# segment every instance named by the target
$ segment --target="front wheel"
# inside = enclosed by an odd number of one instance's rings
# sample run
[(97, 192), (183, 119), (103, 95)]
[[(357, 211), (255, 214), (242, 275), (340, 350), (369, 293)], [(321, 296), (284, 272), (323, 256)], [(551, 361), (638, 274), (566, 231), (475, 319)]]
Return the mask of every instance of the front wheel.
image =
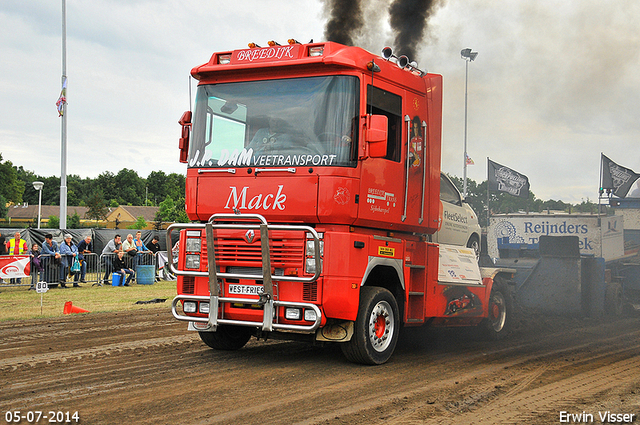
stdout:
[(476, 260), (479, 261), (480, 257), (480, 253), (481, 249), (479, 240), (477, 236), (473, 235), (469, 239), (467, 243), (467, 247), (473, 249), (476, 257)]
[(496, 280), (493, 285), (489, 301), (488, 312), (488, 317), (482, 321), (480, 325), (484, 328), (484, 332), (488, 339), (497, 340), (504, 338), (510, 332), (513, 309), (513, 305), (508, 290), (507, 285)]
[(376, 287), (361, 287), (360, 303), (352, 339), (348, 342), (341, 344), (342, 351), (348, 360), (355, 363), (377, 365), (385, 363), (391, 356), (395, 348), (399, 333), (400, 321), (397, 303), (391, 292), (384, 288)]
[(214, 349), (221, 350), (232, 351), (240, 349), (248, 342), (251, 337), (251, 329), (247, 327), (235, 326), (225, 325), (227, 326), (218, 326), (216, 332), (199, 332), (199, 336), (205, 344)]

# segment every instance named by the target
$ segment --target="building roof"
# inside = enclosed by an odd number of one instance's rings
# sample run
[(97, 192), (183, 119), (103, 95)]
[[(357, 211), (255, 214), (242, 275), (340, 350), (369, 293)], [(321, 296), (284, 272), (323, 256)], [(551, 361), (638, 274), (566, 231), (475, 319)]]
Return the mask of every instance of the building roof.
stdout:
[(150, 222), (154, 221), (156, 214), (160, 207), (150, 206), (134, 206), (122, 205), (114, 209), (111, 209), (110, 213), (107, 216), (107, 221), (115, 221), (115, 220), (119, 213), (120, 215), (119, 221), (135, 221), (137, 217), (142, 216), (146, 222)]
[[(120, 221), (135, 221), (140, 215), (148, 222), (154, 221), (156, 213), (160, 207), (148, 206), (128, 206), (126, 205), (115, 208), (109, 208), (109, 212), (107, 215), (107, 221), (115, 221), (117, 214), (121, 213)], [(23, 205), (10, 206), (7, 211), (7, 220), (37, 220), (38, 216), (38, 205)], [(45, 205), (41, 205), (41, 218), (44, 220), (51, 216), (59, 217), (60, 210), (60, 206)], [(86, 219), (85, 215), (89, 207), (81, 206), (67, 206), (67, 216), (73, 216), (76, 212), (81, 219)]]
[[(38, 216), (38, 205), (28, 205), (23, 204), (19, 205), (8, 207), (7, 214), (7, 219), (13, 220), (17, 219), (26, 220), (24, 219), (33, 220), (37, 220)], [(41, 205), (41, 218), (46, 219), (51, 216), (59, 217), (60, 210), (60, 206), (45, 205)], [(67, 215), (71, 216), (77, 213), (80, 218), (84, 220), (88, 207), (78, 206), (67, 206)]]

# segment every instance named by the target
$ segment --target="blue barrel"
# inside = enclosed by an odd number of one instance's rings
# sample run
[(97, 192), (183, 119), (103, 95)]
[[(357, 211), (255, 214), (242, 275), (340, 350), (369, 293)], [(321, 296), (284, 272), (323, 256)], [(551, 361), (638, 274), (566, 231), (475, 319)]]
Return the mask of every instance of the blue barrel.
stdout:
[(138, 265), (136, 270), (137, 274), (137, 283), (140, 284), (147, 285), (154, 284), (155, 280), (155, 265)]
[(112, 286), (120, 286), (123, 284), (121, 275), (117, 273), (113, 273), (112, 276)]

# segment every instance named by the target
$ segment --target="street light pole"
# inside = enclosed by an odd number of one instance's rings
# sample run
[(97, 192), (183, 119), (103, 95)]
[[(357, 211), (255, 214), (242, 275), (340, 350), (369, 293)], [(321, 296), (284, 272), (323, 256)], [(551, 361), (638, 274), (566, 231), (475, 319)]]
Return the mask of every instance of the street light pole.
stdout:
[(465, 61), (465, 96), (464, 129), (464, 145), (463, 168), (463, 197), (466, 198), (467, 194), (467, 164), (468, 160), (467, 147), (467, 98), (468, 76), (468, 66), (469, 62), (475, 60), (479, 52), (472, 52), (472, 49), (466, 48), (461, 51), (461, 56)]
[(34, 189), (38, 191), (39, 192), (39, 196), (38, 217), (38, 224), (37, 228), (40, 229), (41, 223), (41, 205), (42, 191), (44, 184), (43, 182), (38, 181), (34, 181), (33, 184)]
[(62, 0), (62, 85), (65, 92), (65, 98), (62, 105), (61, 140), (61, 168), (60, 191), (60, 216), (59, 223), (60, 229), (66, 229), (67, 223), (67, 113), (66, 90), (67, 81), (66, 68), (66, 0)]

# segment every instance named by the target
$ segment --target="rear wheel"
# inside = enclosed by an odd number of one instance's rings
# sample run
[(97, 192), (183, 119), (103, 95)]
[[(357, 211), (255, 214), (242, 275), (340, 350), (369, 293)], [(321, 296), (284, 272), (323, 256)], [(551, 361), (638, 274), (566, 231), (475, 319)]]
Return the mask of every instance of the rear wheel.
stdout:
[(235, 326), (225, 325), (227, 326), (218, 326), (216, 332), (199, 332), (200, 337), (205, 344), (214, 349), (231, 351), (240, 349), (248, 342), (251, 337), (251, 329), (247, 327)]
[(395, 348), (398, 338), (400, 322), (397, 303), (391, 292), (386, 289), (378, 287), (362, 287), (360, 297), (360, 304), (352, 338), (349, 342), (341, 344), (342, 351), (349, 361), (356, 363), (376, 365), (385, 363), (391, 356)]
[(484, 332), (487, 337), (492, 340), (498, 340), (504, 338), (508, 333), (510, 329), (513, 310), (513, 304), (509, 295), (508, 289), (506, 285), (495, 279), (492, 289), (489, 301), (488, 312), (488, 318), (482, 321), (480, 326), (484, 327)]

